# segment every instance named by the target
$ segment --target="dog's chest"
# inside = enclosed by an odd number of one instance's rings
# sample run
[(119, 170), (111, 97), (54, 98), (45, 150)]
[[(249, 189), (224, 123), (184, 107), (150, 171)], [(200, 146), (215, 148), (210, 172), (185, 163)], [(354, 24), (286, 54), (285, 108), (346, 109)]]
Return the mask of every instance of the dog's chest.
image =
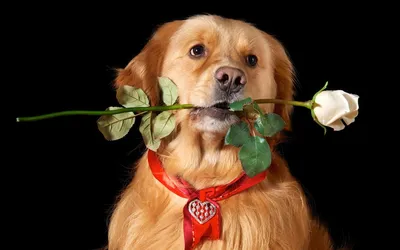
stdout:
[[(254, 194), (250, 197), (246, 197), (246, 194), (239, 194), (219, 202), (221, 221), (221, 240), (211, 240), (203, 239), (196, 249), (286, 249), (281, 247), (275, 248), (271, 248), (279, 237), (282, 244), (285, 244), (285, 237), (283, 232), (289, 228), (285, 229), (283, 223), (275, 223), (277, 219), (272, 217), (274, 207), (268, 207), (266, 201), (261, 201), (262, 197), (258, 197)], [(148, 242), (149, 249), (184, 249), (184, 214), (185, 204), (189, 201), (172, 194), (168, 195), (168, 203), (161, 204), (157, 210), (158, 214), (146, 216), (144, 217), (150, 219), (146, 222), (143, 218), (142, 225), (154, 225), (148, 228), (146, 235), (142, 235), (141, 240)], [(296, 233), (291, 234), (294, 238)], [(288, 249), (297, 249), (294, 247)], [(191, 209), (190, 205), (187, 209)]]

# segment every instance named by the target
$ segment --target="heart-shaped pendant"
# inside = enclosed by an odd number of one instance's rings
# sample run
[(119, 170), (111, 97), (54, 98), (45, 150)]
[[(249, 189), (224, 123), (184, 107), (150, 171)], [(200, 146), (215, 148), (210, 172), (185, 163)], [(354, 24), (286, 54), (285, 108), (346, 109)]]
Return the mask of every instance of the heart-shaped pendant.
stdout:
[(190, 213), (200, 224), (204, 224), (205, 223), (214, 217), (216, 213), (216, 206), (213, 204), (207, 201), (202, 202), (198, 199), (194, 199), (194, 200), (190, 202), (188, 208)]

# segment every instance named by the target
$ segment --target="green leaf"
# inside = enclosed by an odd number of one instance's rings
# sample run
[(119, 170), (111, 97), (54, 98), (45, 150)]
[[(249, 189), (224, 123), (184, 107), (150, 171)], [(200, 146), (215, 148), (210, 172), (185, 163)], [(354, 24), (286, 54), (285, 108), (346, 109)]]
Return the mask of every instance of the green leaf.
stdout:
[(159, 114), (158, 114), (154, 120), (154, 124), (153, 126), (154, 130), (153, 135), (156, 140), (161, 139), (167, 136), (174, 130), (175, 126), (175, 122), (176, 120), (174, 115), (169, 111), (164, 111)]
[(143, 115), (140, 126), (139, 125), (139, 130), (142, 135), (146, 147), (154, 151), (156, 151), (160, 145), (161, 142), (160, 139), (155, 139), (153, 133), (154, 116), (153, 112), (148, 112), (147, 114)]
[(151, 104), (149, 104), (149, 100), (146, 94), (142, 89), (127, 85), (123, 85), (117, 89), (117, 93), (116, 97), (119, 103), (123, 106), (127, 108), (130, 107), (147, 107)]
[(284, 119), (283, 121), (282, 117), (277, 114), (273, 113), (267, 113), (269, 114), (262, 115), (257, 118), (255, 122), (254, 126), (257, 131), (264, 136), (271, 137), (273, 136), (284, 128), (285, 124)]
[(241, 122), (232, 125), (229, 129), (225, 137), (225, 144), (229, 145), (233, 145), (237, 147), (241, 146), (242, 145), (251, 140), (250, 130), (249, 129), (248, 124), (242, 121), (239, 121)]
[(252, 105), (255, 111), (256, 110), (261, 116), (263, 113), (263, 112), (259, 105), (257, 104), (259, 103), (253, 102), (253, 105)]
[(257, 119), (260, 115), (263, 115), (263, 112), (259, 106), (256, 102), (254, 102), (250, 105), (246, 105), (243, 107), (243, 111), (246, 113), (246, 117), (253, 119)]
[(153, 112), (146, 113), (148, 114), (143, 115), (142, 119), (140, 123), (139, 130), (142, 135), (144, 143), (146, 147), (154, 151), (156, 151), (160, 145), (162, 140), (158, 140), (154, 138), (153, 132), (154, 116)]
[(173, 82), (171, 79), (164, 77), (159, 77), (158, 79), (162, 94), (162, 99), (163, 101), (167, 106), (172, 105), (175, 103), (178, 97), (178, 91), (177, 87)]
[[(135, 121), (135, 114), (132, 112), (124, 112), (126, 113), (121, 113), (110, 115), (104, 115), (100, 117), (97, 121), (98, 128), (103, 135), (106, 140), (112, 141), (120, 139), (126, 135), (127, 135), (129, 131), (133, 125)], [(121, 109), (121, 107), (110, 107), (105, 110), (114, 110)]]
[(234, 111), (241, 111), (243, 110), (243, 106), (246, 105), (250, 104), (252, 101), (252, 100), (249, 96), (248, 98), (238, 101), (234, 102), (229, 105), (230, 109)]
[(239, 158), (242, 164), (243, 169), (249, 177), (253, 177), (260, 173), (264, 171), (270, 166), (271, 162), (271, 151), (269, 145), (265, 139), (258, 136), (253, 137), (247, 142), (242, 146), (239, 152)]

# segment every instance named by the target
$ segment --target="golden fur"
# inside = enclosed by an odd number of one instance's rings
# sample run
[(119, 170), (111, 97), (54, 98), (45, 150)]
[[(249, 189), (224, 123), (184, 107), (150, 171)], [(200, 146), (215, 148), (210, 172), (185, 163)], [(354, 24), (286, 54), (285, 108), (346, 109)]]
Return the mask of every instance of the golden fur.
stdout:
[[(293, 74), (292, 65), (281, 43), (268, 34), (245, 22), (211, 15), (193, 16), (186, 20), (173, 21), (160, 26), (140, 53), (123, 69), (119, 70), (115, 83), (117, 87), (124, 85), (130, 85), (142, 88), (150, 97), (151, 105), (160, 104), (160, 98), (157, 77), (162, 76), (171, 78), (179, 88), (179, 102), (204, 106), (213, 102), (211, 91), (215, 82), (212, 78), (216, 69), (221, 66), (233, 66), (243, 70), (248, 80), (244, 95), (254, 98), (277, 98), (291, 100), (293, 95)], [(222, 240), (204, 241), (196, 249), (223, 249), (324, 250), (333, 249), (327, 230), (312, 218), (307, 202), (300, 185), (291, 175), (284, 160), (273, 150), (281, 138), (281, 134), (269, 140), (273, 153), (273, 165), (268, 170), (266, 180), (250, 189), (220, 202), (223, 222)], [(169, 191), (153, 177), (147, 163), (147, 153), (135, 164), (135, 177), (121, 194), (113, 212), (109, 227), (109, 250), (145, 249), (184, 249), (183, 218), (182, 209), (186, 201)], [(176, 129), (169, 137), (164, 139), (158, 153), (169, 175), (179, 175), (198, 189), (210, 186), (224, 184), (238, 176), (242, 169), (237, 156), (238, 149), (231, 146), (224, 146), (224, 135), (232, 121), (219, 122), (207, 117), (190, 115), (191, 110), (180, 110), (175, 112), (177, 119)], [(283, 117), (289, 130), (291, 106), (267, 104), (262, 106), (264, 111), (275, 112)], [(204, 44), (208, 51), (204, 58), (194, 59), (188, 56), (189, 48), (198, 43)], [(249, 69), (244, 58), (250, 53), (258, 56), (258, 66)]]

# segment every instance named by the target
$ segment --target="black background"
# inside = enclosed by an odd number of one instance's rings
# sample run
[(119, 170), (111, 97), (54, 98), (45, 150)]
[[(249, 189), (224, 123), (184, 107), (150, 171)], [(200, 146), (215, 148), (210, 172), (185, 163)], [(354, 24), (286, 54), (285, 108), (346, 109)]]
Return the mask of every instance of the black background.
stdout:
[[(31, 116), (66, 110), (102, 110), (117, 103), (111, 84), (114, 76), (114, 68), (123, 67), (139, 52), (157, 26), (164, 22), (206, 12), (245, 20), (274, 35), (284, 44), (295, 66), (297, 75), (297, 100), (307, 100), (329, 80), (329, 89), (339, 89), (360, 95), (360, 113), (355, 122), (341, 132), (328, 131), (327, 135), (323, 137), (323, 130), (313, 122), (307, 110), (296, 108), (293, 117), (293, 131), (288, 142), (282, 148), (290, 164), (290, 169), (303, 185), (316, 211), (330, 227), (336, 242), (351, 241), (359, 250), (370, 241), (372, 217), (367, 214), (373, 212), (369, 205), (371, 199), (365, 190), (370, 183), (372, 167), (361, 162), (372, 155), (372, 148), (368, 146), (367, 131), (369, 88), (373, 81), (371, 77), (365, 77), (371, 69), (363, 46), (370, 46), (375, 42), (369, 31), (376, 20), (360, 8), (342, 8), (334, 9), (327, 6), (302, 6), (305, 10), (267, 6), (261, 9), (258, 5), (247, 3), (247, 8), (232, 4), (217, 8), (199, 8), (205, 4), (198, 2), (187, 2), (181, 12), (168, 4), (142, 7), (123, 5), (110, 6), (106, 5), (86, 7), (80, 6), (31, 6), (20, 7), (11, 20), (19, 20), (9, 24), (11, 34), (13, 38), (13, 86), (18, 95), (15, 116)], [(52, 119), (38, 122), (16, 124), (16, 139), (17, 165), (14, 169), (14, 185), (9, 187), (16, 192), (8, 203), (19, 204), (12, 209), (18, 214), (9, 232), (18, 239), (23, 235), (23, 240), (13, 242), (17, 245), (25, 244), (43, 249), (63, 249), (70, 245), (74, 249), (93, 249), (103, 246), (107, 240), (107, 221), (113, 201), (119, 192), (130, 180), (130, 164), (142, 153), (144, 148), (136, 126), (125, 139), (114, 142), (106, 142), (96, 127), (97, 116), (75, 116)]]

